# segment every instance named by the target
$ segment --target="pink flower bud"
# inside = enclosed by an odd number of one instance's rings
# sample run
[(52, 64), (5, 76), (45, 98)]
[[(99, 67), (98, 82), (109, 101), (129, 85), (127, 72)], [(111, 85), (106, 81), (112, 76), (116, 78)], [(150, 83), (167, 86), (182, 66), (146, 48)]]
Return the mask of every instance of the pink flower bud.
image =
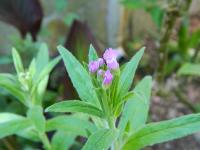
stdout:
[(108, 68), (112, 70), (115, 70), (119, 68), (119, 65), (117, 61), (117, 55), (118, 55), (117, 51), (116, 51), (111, 48), (108, 49), (104, 52), (103, 57), (105, 60)]
[(99, 68), (99, 62), (97, 61), (91, 61), (88, 66), (89, 67), (89, 71), (93, 73), (95, 73)]
[(103, 57), (106, 61), (112, 59), (116, 59), (118, 55), (117, 51), (116, 51), (111, 48), (107, 48), (109, 49), (106, 49), (103, 55)]
[(104, 60), (102, 58), (98, 58), (99, 65), (100, 67), (104, 65)]
[(113, 76), (109, 70), (107, 70), (104, 75), (103, 84), (106, 85), (110, 85), (112, 83), (113, 77)]
[(111, 59), (113, 60), (108, 60), (107, 63), (108, 68), (112, 70), (117, 70), (119, 67), (119, 62), (118, 64), (117, 60)]

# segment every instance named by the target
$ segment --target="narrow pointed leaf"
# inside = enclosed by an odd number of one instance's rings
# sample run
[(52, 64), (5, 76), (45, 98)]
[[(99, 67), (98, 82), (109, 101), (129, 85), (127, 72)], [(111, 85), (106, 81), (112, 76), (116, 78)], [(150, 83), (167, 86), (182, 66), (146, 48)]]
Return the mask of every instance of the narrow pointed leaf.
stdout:
[(57, 130), (66, 132), (71, 133), (82, 136), (86, 137), (88, 136), (88, 132), (92, 133), (96, 131), (97, 129), (95, 125), (91, 122), (87, 120), (81, 119), (72, 115), (68, 116), (61, 116), (53, 118), (54, 119), (47, 120), (46, 127), (46, 131), (49, 132), (47, 131)]
[(184, 65), (178, 70), (178, 75), (187, 75), (200, 76), (200, 64), (184, 63), (186, 64), (182, 64)]
[(4, 112), (5, 113), (0, 113), (0, 124), (3, 123), (8, 122), (13, 120), (22, 119), (25, 117), (16, 114)]
[(200, 131), (200, 114), (191, 114), (193, 115), (189, 115), (170, 120), (156, 123), (151, 123), (146, 126), (131, 136), (130, 137), (127, 141), (123, 147), (123, 150), (138, 150), (147, 146), (155, 144), (172, 140), (186, 136), (194, 133)]
[(88, 55), (89, 59), (89, 63), (91, 61), (97, 60), (95, 59), (98, 59), (98, 56), (96, 51), (92, 44), (90, 44), (89, 53), (89, 57)]
[(46, 44), (44, 43), (42, 43), (39, 49), (39, 51), (36, 58), (36, 65), (37, 73), (36, 73), (37, 75), (40, 74), (40, 73), (45, 67), (48, 63), (49, 61), (49, 57), (48, 48)]
[(131, 97), (130, 98), (125, 105), (124, 108), (121, 119), (120, 120), (119, 126), (120, 130), (120, 133), (123, 133), (128, 122), (130, 123), (131, 131), (134, 132), (146, 125), (145, 124), (148, 116), (149, 107), (150, 103), (149, 101), (151, 93), (152, 82), (152, 78), (148, 76), (146, 77), (138, 83), (134, 90), (134, 95)]
[(145, 47), (144, 47), (140, 49), (125, 66), (123, 70), (122, 71), (119, 81), (118, 90), (118, 94), (119, 92), (121, 97), (122, 96), (128, 91), (132, 84), (133, 79), (138, 65), (140, 60), (141, 59), (144, 52)]
[(116, 140), (117, 136), (117, 131), (112, 129), (103, 129), (99, 130), (90, 136), (87, 141), (82, 150), (102, 150), (106, 149), (105, 150), (109, 149), (110, 146), (111, 148), (112, 143)]
[(44, 81), (46, 77), (47, 78), (49, 74), (58, 63), (61, 59), (61, 57), (58, 57), (54, 59), (47, 64), (49, 65), (46, 65), (46, 66), (41, 72), (38, 76), (36, 80), (32, 89), (32, 93), (35, 92), (35, 91), (37, 87), (43, 79)]
[(32, 78), (36, 73), (36, 60), (34, 59), (33, 58), (29, 66), (28, 70)]
[(76, 136), (70, 133), (65, 132), (61, 131), (57, 131), (54, 135), (51, 144), (52, 142), (51, 146), (52, 144), (52, 149), (57, 150), (66, 150), (70, 148), (71, 146), (75, 141)]
[(12, 55), (14, 63), (15, 68), (18, 75), (20, 74), (18, 73), (24, 72), (24, 69), (23, 64), (21, 58), (19, 54), (15, 48), (13, 48), (12, 51)]
[(15, 134), (16, 134), (21, 131), (29, 127), (30, 125), (31, 127), (31, 123), (30, 120), (27, 119), (21, 116), (9, 113), (0, 113), (0, 138), (3, 138), (10, 135)]
[(28, 127), (23, 129), (24, 130), (20, 130), (20, 131), (16, 133), (16, 135), (24, 138), (35, 142), (40, 142), (40, 139), (37, 132), (35, 130), (34, 126), (32, 125)]
[(61, 59), (62, 58), (58, 56), (58, 57), (49, 62), (41, 72), (38, 77), (36, 83), (37, 84), (47, 76), (49, 75), (49, 74), (53, 69), (59, 62)]
[(96, 116), (103, 118), (104, 116), (103, 112), (101, 110), (94, 106), (89, 103), (77, 100), (71, 100), (67, 101), (64, 101), (54, 104), (46, 109), (46, 111), (53, 112), (80, 112), (85, 113)]
[(6, 90), (15, 97), (21, 102), (24, 104), (26, 104), (25, 100), (25, 96), (23, 92), (19, 89), (21, 89), (19, 85), (18, 86), (17, 81), (15, 77), (10, 74), (0, 74), (0, 87), (4, 88)]
[(99, 102), (93, 85), (90, 77), (88, 73), (80, 63), (68, 50), (61, 46), (58, 46), (58, 49), (64, 61), (65, 65), (66, 68), (72, 82), (74, 87), (75, 87), (78, 93), (81, 100), (86, 101), (90, 103), (96, 105), (94, 106), (99, 106)]
[[(14, 134), (18, 134), (17, 135), (30, 140), (35, 141), (39, 141), (39, 139), (37, 135), (32, 129), (31, 123), (29, 127), (28, 125), (28, 127), (21, 130), (21, 129)], [(10, 121), (11, 122), (15, 120), (20, 120), (20, 121), (26, 118), (23, 118), (25, 117), (16, 114), (10, 113), (0, 113), (0, 127), (1, 125), (1, 124), (5, 123), (9, 123), (7, 124), (5, 124), (5, 126), (9, 124)]]

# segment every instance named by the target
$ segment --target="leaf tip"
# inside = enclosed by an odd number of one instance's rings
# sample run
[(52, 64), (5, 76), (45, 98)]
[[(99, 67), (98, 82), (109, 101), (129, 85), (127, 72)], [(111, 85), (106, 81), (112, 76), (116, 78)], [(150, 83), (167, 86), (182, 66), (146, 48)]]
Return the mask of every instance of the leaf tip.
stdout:
[(49, 112), (51, 106), (47, 107), (44, 111), (45, 112)]
[(146, 49), (146, 46), (143, 46), (140, 50), (143, 51), (143, 54)]
[(60, 45), (58, 45), (57, 48), (59, 52), (63, 51), (64, 48), (65, 50), (64, 46)]

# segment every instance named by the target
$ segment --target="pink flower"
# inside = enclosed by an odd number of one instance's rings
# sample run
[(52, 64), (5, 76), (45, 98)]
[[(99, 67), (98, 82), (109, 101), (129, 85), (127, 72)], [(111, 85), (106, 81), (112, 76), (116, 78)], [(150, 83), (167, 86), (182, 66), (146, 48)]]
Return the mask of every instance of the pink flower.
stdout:
[(119, 67), (119, 65), (117, 61), (117, 55), (118, 55), (117, 51), (116, 51), (111, 48), (108, 49), (104, 52), (103, 57), (106, 62), (107, 65), (109, 69), (114, 70), (118, 69)]
[(112, 70), (115, 70), (119, 68), (119, 62), (118, 64), (117, 60), (111, 59), (113, 60), (108, 60), (107, 63), (108, 68)]
[(110, 70), (107, 70), (104, 75), (103, 84), (106, 85), (110, 85), (111, 84), (113, 79), (113, 75), (111, 74)]
[(103, 57), (106, 61), (112, 59), (116, 59), (118, 55), (117, 51), (116, 51), (111, 48), (107, 48), (109, 49), (106, 49), (103, 55)]
[(100, 67), (104, 65), (104, 60), (102, 58), (98, 58), (99, 65)]
[(95, 73), (99, 68), (99, 62), (97, 61), (91, 61), (88, 66), (89, 67), (89, 71), (93, 73)]

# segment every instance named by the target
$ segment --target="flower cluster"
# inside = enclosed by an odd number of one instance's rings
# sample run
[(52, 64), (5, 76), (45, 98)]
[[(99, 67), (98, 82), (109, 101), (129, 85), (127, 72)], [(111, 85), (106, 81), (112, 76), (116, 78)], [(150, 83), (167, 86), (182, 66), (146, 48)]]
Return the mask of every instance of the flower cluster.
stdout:
[(89, 66), (89, 71), (92, 73), (97, 73), (98, 76), (103, 77), (103, 85), (107, 86), (111, 84), (113, 79), (113, 75), (112, 72), (118, 70), (119, 68), (119, 63), (117, 62), (117, 58), (118, 54), (117, 51), (116, 51), (111, 48), (107, 48), (109, 49), (106, 49), (103, 55), (103, 58), (99, 58), (96, 60), (89, 62), (88, 68)]

